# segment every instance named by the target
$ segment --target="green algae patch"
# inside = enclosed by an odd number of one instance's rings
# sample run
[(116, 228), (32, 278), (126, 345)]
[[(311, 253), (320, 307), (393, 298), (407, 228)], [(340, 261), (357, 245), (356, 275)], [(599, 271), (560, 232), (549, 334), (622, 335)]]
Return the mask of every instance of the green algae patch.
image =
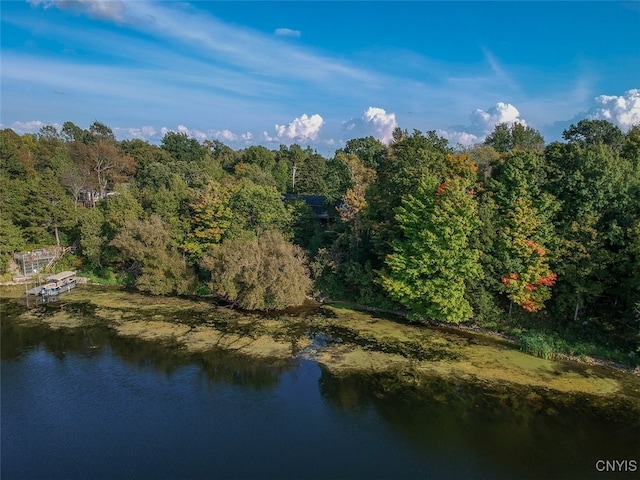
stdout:
[(640, 379), (630, 374), (616, 373), (610, 369), (596, 368), (564, 361), (546, 360), (519, 351), (509, 342), (485, 335), (468, 332), (453, 332), (451, 328), (410, 325), (364, 312), (352, 312), (346, 308), (324, 307), (335, 315), (324, 321), (327, 327), (347, 327), (351, 336), (343, 335), (342, 341), (348, 338), (346, 345), (331, 346), (318, 354), (317, 359), (326, 368), (334, 374), (346, 374), (356, 372), (367, 372), (402, 371), (404, 376), (411, 377), (418, 381), (417, 377), (435, 375), (452, 379), (460, 379), (519, 385), (554, 390), (560, 392), (577, 392), (596, 395), (614, 394), (623, 390), (621, 382), (624, 382), (624, 393), (635, 392), (640, 384)]
[(481, 345), (477, 345), (470, 348), (465, 360), (450, 362), (421, 363), (416, 367), (418, 371), (463, 378), (473, 377), (493, 382), (506, 382), (526, 386), (532, 386), (551, 389), (564, 392), (579, 392), (593, 394), (607, 394), (617, 392), (620, 388), (618, 381), (586, 368), (575, 371), (565, 371), (558, 362), (542, 359), (514, 350), (501, 350)]
[(28, 311), (19, 316), (23, 322), (40, 322), (48, 326), (53, 330), (56, 330), (66, 328), (77, 328), (85, 325), (84, 319), (79, 317), (73, 316), (63, 310), (59, 310), (47, 314), (43, 314), (40, 312)]
[(118, 324), (115, 328), (120, 335), (137, 337), (146, 340), (174, 340), (178, 341), (180, 337), (184, 336), (190, 329), (189, 326), (162, 321), (139, 321), (133, 320), (131, 321), (124, 321)]
[(161, 343), (189, 354), (200, 354), (217, 350), (233, 351), (249, 357), (288, 359), (295, 357), (315, 360), (334, 375), (367, 374), (387, 374), (407, 384), (421, 384), (424, 378), (437, 377), (452, 381), (468, 381), (539, 389), (567, 394), (574, 393), (606, 396), (623, 396), (637, 401), (640, 397), (640, 378), (622, 371), (565, 361), (542, 359), (519, 351), (513, 343), (487, 335), (445, 327), (437, 327), (411, 324), (398, 317), (370, 312), (356, 311), (341, 307), (309, 303), (299, 312), (282, 312), (268, 315), (252, 314), (219, 307), (204, 299), (169, 297), (155, 297), (131, 292), (115, 287), (81, 286), (65, 294), (58, 306), (42, 306), (20, 314), (20, 321), (48, 325), (51, 329), (74, 328), (97, 323), (107, 327), (120, 336)]
[(342, 345), (331, 345), (318, 352), (315, 358), (318, 362), (327, 368), (332, 374), (341, 374), (361, 372), (373, 373), (377, 373), (393, 371), (409, 368), (411, 361), (401, 355), (378, 352), (341, 344)]

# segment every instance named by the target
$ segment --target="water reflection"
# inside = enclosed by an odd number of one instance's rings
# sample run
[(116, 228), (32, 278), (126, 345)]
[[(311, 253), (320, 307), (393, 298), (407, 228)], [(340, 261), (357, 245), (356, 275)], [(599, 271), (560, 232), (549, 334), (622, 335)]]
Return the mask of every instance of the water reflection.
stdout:
[(485, 465), (478, 471), (493, 470), (498, 478), (606, 478), (606, 474), (594, 471), (595, 462), (602, 458), (620, 458), (635, 459), (640, 456), (640, 438), (637, 420), (626, 423), (612, 422), (599, 412), (595, 415), (583, 415), (578, 406), (587, 403), (584, 399), (572, 398), (563, 402), (530, 389), (501, 388), (467, 381), (449, 381), (436, 377), (429, 379), (418, 389), (399, 384), (396, 377), (385, 375), (347, 375), (335, 376), (323, 368), (320, 383), (320, 389), (325, 400), (338, 409), (356, 412), (373, 407), (379, 418), (389, 425), (417, 451), (428, 452), (455, 462), (469, 461), (468, 455), (473, 454), (473, 461)]
[[(86, 326), (75, 328), (52, 329), (45, 324), (32, 323), (28, 325), (22, 324), (14, 319), (25, 310), (18, 306), (9, 302), (2, 306), (1, 341), (1, 360), (17, 360), (22, 356), (37, 348), (41, 348), (60, 360), (71, 354), (86, 356), (99, 355), (102, 349), (107, 348), (124, 361), (136, 367), (151, 367), (157, 372), (168, 376), (188, 365), (199, 365), (203, 375), (210, 383), (225, 383), (258, 389), (273, 388), (277, 385), (283, 373), (293, 368), (291, 362), (277, 359), (268, 359), (258, 360), (222, 349), (217, 349), (200, 353), (189, 353), (168, 343), (146, 341), (130, 337), (117, 336), (112, 329), (101, 325)], [(90, 307), (84, 303), (66, 307), (72, 309), (75, 315), (91, 315)], [(39, 306), (37, 311), (31, 313), (44, 316), (48, 314), (52, 308), (51, 304)]]
[[(607, 417), (625, 418), (624, 404), (617, 410), (577, 395), (556, 395), (545, 390), (431, 377), (417, 387), (390, 374), (336, 376), (311, 361), (251, 358), (221, 349), (191, 354), (178, 345), (121, 337), (99, 323), (57, 330), (37, 323), (22, 324), (18, 318), (25, 308), (12, 302), (2, 302), (0, 339), (3, 365), (2, 442), (3, 478), (313, 478), (609, 478), (593, 469), (597, 459), (640, 459), (639, 421), (613, 422)], [(76, 316), (93, 317), (92, 307), (82, 304), (43, 305), (31, 313), (45, 317), (61, 307)], [(335, 341), (335, 337), (317, 332), (313, 346)], [(302, 333), (292, 331), (292, 341)]]

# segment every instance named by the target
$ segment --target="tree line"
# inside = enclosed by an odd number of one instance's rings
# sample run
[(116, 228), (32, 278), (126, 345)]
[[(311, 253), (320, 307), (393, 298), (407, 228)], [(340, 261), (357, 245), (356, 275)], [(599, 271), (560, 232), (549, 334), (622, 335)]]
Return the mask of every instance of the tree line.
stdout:
[[(67, 254), (61, 264), (153, 294), (212, 294), (241, 308), (267, 310), (301, 303), (308, 292), (406, 312), (410, 318), (455, 323), (472, 320), (482, 325), (538, 325), (613, 342), (637, 354), (640, 337), (640, 126), (625, 132), (605, 120), (583, 120), (563, 131), (563, 141), (546, 144), (539, 132), (523, 125), (498, 125), (482, 144), (455, 148), (434, 132), (396, 130), (389, 146), (371, 137), (350, 140), (329, 159), (297, 144), (272, 150), (256, 145), (235, 151), (217, 140), (200, 142), (181, 133), (167, 132), (159, 146), (140, 140), (117, 141), (110, 127), (97, 121), (85, 130), (67, 121), (60, 130), (48, 125), (35, 134), (19, 135), (9, 129), (0, 131), (0, 178), (3, 202), (0, 211), (0, 270), (8, 272), (12, 252), (54, 244), (76, 246), (75, 255)], [(320, 222), (303, 195), (322, 196), (329, 221)]]

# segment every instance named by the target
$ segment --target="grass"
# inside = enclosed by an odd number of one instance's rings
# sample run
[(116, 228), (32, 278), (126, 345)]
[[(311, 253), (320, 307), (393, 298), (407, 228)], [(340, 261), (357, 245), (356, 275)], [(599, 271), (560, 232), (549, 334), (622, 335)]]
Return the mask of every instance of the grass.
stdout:
[(545, 359), (554, 359), (558, 357), (560, 353), (559, 344), (555, 336), (536, 331), (529, 331), (520, 335), (519, 342), (521, 350), (525, 352), (539, 357)]
[(517, 335), (519, 345), (522, 351), (546, 359), (554, 359), (566, 357), (593, 358), (614, 362), (632, 367), (640, 367), (640, 358), (637, 352), (625, 350), (618, 346), (601, 344), (585, 339), (578, 338), (572, 335), (561, 336), (557, 333), (538, 330), (527, 330)]

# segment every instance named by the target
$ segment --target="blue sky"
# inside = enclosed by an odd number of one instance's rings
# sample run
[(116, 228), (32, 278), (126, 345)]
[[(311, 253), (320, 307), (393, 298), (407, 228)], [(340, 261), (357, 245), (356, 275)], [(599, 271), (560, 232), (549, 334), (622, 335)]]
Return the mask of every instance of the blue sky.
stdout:
[(95, 119), (112, 127), (120, 139), (138, 137), (157, 143), (167, 130), (182, 131), (199, 139), (218, 139), (235, 148), (258, 144), (272, 148), (295, 142), (330, 154), (351, 138), (370, 134), (388, 142), (393, 128), (435, 130), (453, 143), (477, 143), (500, 122), (521, 122), (540, 130), (548, 141), (558, 139), (562, 129), (581, 118), (606, 118), (626, 129), (640, 121), (640, 2), (432, 2), (364, 2), (268, 1), (236, 2), (125, 0), (3, 0), (0, 5), (2, 25), (0, 124), (21, 133), (37, 131), (43, 124), (58, 125), (69, 120), (86, 129)]

